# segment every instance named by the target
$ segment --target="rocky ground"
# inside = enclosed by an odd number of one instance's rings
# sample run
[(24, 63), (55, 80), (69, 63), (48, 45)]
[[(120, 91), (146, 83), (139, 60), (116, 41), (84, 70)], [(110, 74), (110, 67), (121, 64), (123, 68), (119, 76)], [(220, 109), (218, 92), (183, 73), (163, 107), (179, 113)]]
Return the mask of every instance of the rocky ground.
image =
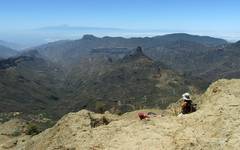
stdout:
[(220, 80), (212, 84), (205, 93), (198, 98), (198, 102), (199, 108), (197, 112), (179, 117), (176, 116), (174, 112), (169, 109), (164, 111), (158, 110), (143, 110), (146, 111), (152, 111), (162, 115), (152, 118), (148, 121), (146, 120), (140, 121), (137, 116), (137, 111), (118, 116), (107, 113), (103, 114), (97, 114), (85, 110), (75, 113), (70, 113), (66, 115), (54, 126), (37, 135), (32, 137), (24, 135), (13, 137), (7, 134), (3, 134), (6, 129), (13, 129), (15, 126), (10, 126), (11, 122), (7, 122), (0, 125), (0, 149), (27, 150), (86, 150), (100, 150), (104, 149), (109, 150), (113, 150), (117, 149), (124, 150), (152, 150), (165, 149), (169, 150), (182, 149), (193, 149), (197, 150), (208, 149), (227, 149), (231, 150), (235, 149), (239, 149), (240, 145), (240, 87), (240, 80), (232, 79), (234, 80)]

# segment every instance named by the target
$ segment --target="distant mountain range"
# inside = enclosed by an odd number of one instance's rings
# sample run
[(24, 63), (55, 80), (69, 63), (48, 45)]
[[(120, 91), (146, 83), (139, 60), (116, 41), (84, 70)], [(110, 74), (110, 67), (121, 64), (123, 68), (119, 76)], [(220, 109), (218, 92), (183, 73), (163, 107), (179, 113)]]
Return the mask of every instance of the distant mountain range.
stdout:
[[(176, 34), (171, 34), (162, 36), (158, 36), (150, 38), (133, 38), (111, 37), (107, 37), (99, 38), (92, 35), (85, 35), (82, 39), (78, 40), (70, 41), (60, 41), (51, 43), (35, 48), (40, 53), (47, 59), (61, 64), (67, 68), (71, 68), (74, 64), (78, 62), (81, 57), (86, 57), (89, 53), (93, 51), (98, 52), (102, 51), (102, 52), (106, 51), (114, 53), (118, 49), (124, 49), (125, 53), (133, 49), (138, 46), (143, 47), (144, 53), (155, 61), (159, 61), (176, 71), (182, 74), (184, 73), (188, 73), (194, 74), (198, 76), (197, 74), (209, 71), (214, 69), (214, 63), (219, 63), (215, 61), (208, 65), (204, 62), (212, 60), (205, 60), (210, 59), (211, 55), (215, 55), (215, 53), (219, 51), (217, 50), (229, 48), (231, 44), (226, 41), (222, 39), (214, 38), (206, 36), (198, 36), (181, 33)], [(217, 77), (213, 77), (210, 79), (217, 79)], [(230, 54), (232, 52), (228, 51), (226, 52)], [(230, 58), (228, 61), (232, 61)]]
[(178, 100), (183, 92), (189, 91), (193, 93), (201, 91), (207, 87), (209, 83), (220, 78), (240, 78), (240, 43), (229, 43), (222, 39), (215, 38), (204, 36), (198, 36), (180, 33), (154, 37), (138, 38), (106, 37), (100, 38), (90, 35), (85, 35), (82, 39), (76, 40), (69, 40), (53, 42), (33, 48), (16, 57), (3, 60), (0, 61), (0, 100), (1, 111), (21, 111), (29, 113), (40, 112), (44, 112), (55, 117), (60, 116), (70, 111), (76, 111), (85, 108), (99, 112), (109, 111), (120, 113), (139, 108), (148, 107), (157, 107), (164, 108), (169, 104)]
[[(56, 62), (60, 62), (62, 61), (67, 62), (75, 60), (71, 57), (75, 57), (77, 59), (85, 54), (88, 54), (91, 50), (96, 49), (106, 49), (123, 48), (131, 50), (139, 46), (143, 47), (148, 56), (148, 49), (166, 47), (173, 46), (177, 44), (180, 45), (176, 42), (187, 41), (185, 42), (193, 45), (188, 45), (187, 49), (193, 51), (194, 46), (198, 48), (200, 47), (201, 51), (205, 51), (213, 47), (226, 45), (227, 43), (225, 40), (214, 38), (203, 36), (196, 36), (185, 34), (178, 33), (180, 34), (174, 34), (162, 36), (158, 36), (150, 38), (149, 37), (143, 38), (133, 38), (111, 37), (107, 37), (99, 38), (92, 35), (84, 35), (82, 39), (78, 40), (68, 41), (60, 41), (51, 43), (34, 48), (40, 52), (44, 56)], [(153, 50), (156, 51), (158, 50)]]
[(18, 51), (24, 48), (25, 47), (21, 45), (16, 43), (10, 42), (8, 42), (0, 40), (0, 45), (3, 46), (13, 49), (17, 50)]
[(0, 59), (2, 59), (12, 57), (17, 55), (19, 53), (17, 51), (7, 47), (0, 45)]

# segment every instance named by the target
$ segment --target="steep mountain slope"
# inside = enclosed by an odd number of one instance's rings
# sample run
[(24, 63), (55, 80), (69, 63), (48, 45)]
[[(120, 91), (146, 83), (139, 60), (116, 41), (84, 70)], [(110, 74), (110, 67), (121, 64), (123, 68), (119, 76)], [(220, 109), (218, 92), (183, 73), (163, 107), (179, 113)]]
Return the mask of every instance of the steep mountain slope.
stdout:
[[(96, 114), (85, 110), (75, 113), (70, 113), (64, 116), (55, 126), (32, 138), (24, 143), (20, 142), (12, 147), (12, 149), (20, 149), (25, 150), (36, 149), (40, 150), (61, 149), (113, 149), (165, 149), (171, 150), (180, 149), (194, 149), (198, 150), (203, 149), (219, 149), (230, 150), (239, 148), (240, 128), (240, 119), (239, 115), (240, 111), (240, 93), (239, 88), (240, 84), (240, 80), (221, 80), (212, 84), (204, 94), (200, 97), (199, 110), (194, 113), (186, 115), (180, 118), (175, 116), (167, 115), (160, 117), (152, 117), (150, 121), (140, 121), (137, 117), (136, 112), (128, 113), (122, 116), (118, 116), (107, 114)], [(1, 146), (7, 146), (5, 142)]]
[(221, 48), (208, 52), (200, 57), (198, 60), (200, 66), (205, 67), (197, 71), (192, 73), (196, 76), (198, 76), (202, 78), (208, 79), (209, 82), (214, 81), (220, 78), (239, 78), (240, 76), (240, 63), (239, 65), (240, 59), (240, 46), (239, 42), (236, 43), (230, 44), (226, 46), (223, 48)]
[(116, 59), (116, 56), (110, 57), (110, 55), (106, 58), (99, 54), (95, 55), (95, 54), (81, 61), (77, 67), (73, 68), (68, 77), (65, 86), (69, 92), (64, 98), (64, 102), (56, 106), (62, 112), (67, 109), (66, 112), (79, 110), (80, 109), (87, 109), (99, 112), (103, 112), (107, 110), (111, 110), (114, 112), (124, 112), (138, 108), (147, 107), (159, 107), (164, 108), (170, 103), (176, 101), (178, 96), (185, 91), (193, 90), (191, 84), (192, 83), (186, 84), (190, 80), (186, 80), (175, 72), (165, 67), (161, 64), (155, 62), (144, 54), (143, 53), (140, 47), (122, 58)]
[(23, 56), (25, 55), (17, 57), (11, 58), (0, 61), (0, 104), (1, 102), (0, 109), (1, 112), (20, 111), (28, 113), (36, 113), (39, 111), (45, 111), (49, 108), (51, 104), (58, 100), (59, 95), (58, 91), (60, 90), (64, 74), (57, 66), (49, 62), (47, 62), (43, 59), (39, 57), (35, 56)]
[(180, 73), (184, 74), (188, 76), (192, 76), (200, 78), (210, 83), (219, 79), (224, 78), (240, 78), (240, 68), (239, 64), (240, 60), (240, 47), (239, 42), (225, 45), (220, 47), (216, 47), (208, 48), (202, 45), (185, 41), (178, 41), (169, 45), (147, 49), (145, 53), (151, 57), (162, 62), (172, 69)]
[(3, 58), (8, 58), (14, 56), (18, 54), (18, 52), (10, 48), (0, 45), (0, 58), (5, 59)]
[(26, 113), (45, 113), (55, 118), (60, 117), (70, 111), (77, 111), (81, 109), (87, 109), (98, 112), (103, 112), (107, 110), (116, 113), (121, 113), (139, 108), (148, 107), (166, 107), (171, 103), (176, 101), (179, 95), (187, 91), (198, 91), (198, 87), (190, 79), (186, 79), (173, 71), (167, 68), (163, 64), (155, 62), (144, 54), (140, 46), (137, 50), (130, 51), (123, 49), (118, 49), (114, 52), (110, 51), (97, 52), (99, 49), (83, 57), (70, 69), (60, 66), (48, 60), (36, 51), (30, 51), (22, 54), (21, 56), (0, 61), (0, 84), (1, 90), (0, 94), (1, 98), (0, 104), (1, 112), (20, 111)]
[(175, 70), (182, 73), (190, 71), (193, 71), (201, 69), (206, 66), (202, 65), (204, 64), (199, 65), (199, 63), (205, 63), (203, 62), (199, 62), (199, 58), (209, 52), (213, 51), (216, 47), (209, 47), (205, 46), (205, 45), (190, 41), (178, 40), (168, 44), (162, 45), (155, 47), (149, 48), (145, 50), (145, 53), (149, 56), (155, 60), (156, 60), (160, 61), (164, 63)]

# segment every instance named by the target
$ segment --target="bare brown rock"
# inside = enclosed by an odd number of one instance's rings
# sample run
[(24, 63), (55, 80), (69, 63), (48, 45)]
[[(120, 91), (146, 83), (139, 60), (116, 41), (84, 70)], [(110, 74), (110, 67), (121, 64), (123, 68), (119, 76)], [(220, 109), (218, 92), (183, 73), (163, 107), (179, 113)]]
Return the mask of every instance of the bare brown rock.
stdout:
[[(66, 115), (53, 127), (45, 131), (38, 135), (34, 136), (24, 144), (18, 144), (12, 149), (23, 150), (51, 150), (55, 149), (64, 150), (70, 149), (83, 150), (113, 150), (117, 149), (124, 150), (143, 150), (147, 149), (154, 150), (165, 149), (169, 150), (184, 149), (188, 150), (192, 149), (196, 150), (209, 149), (224, 149), (228, 150), (237, 149), (240, 147), (240, 87), (240, 80), (219, 80), (211, 85), (205, 93), (200, 98), (200, 109), (193, 113), (179, 117), (168, 115), (160, 117), (153, 117), (148, 121), (140, 121), (137, 116), (137, 112), (132, 112), (119, 116), (112, 115), (108, 113), (104, 114), (96, 114), (85, 110), (75, 113), (70, 113)], [(217, 90), (217, 92), (213, 92), (216, 87), (222, 90)]]

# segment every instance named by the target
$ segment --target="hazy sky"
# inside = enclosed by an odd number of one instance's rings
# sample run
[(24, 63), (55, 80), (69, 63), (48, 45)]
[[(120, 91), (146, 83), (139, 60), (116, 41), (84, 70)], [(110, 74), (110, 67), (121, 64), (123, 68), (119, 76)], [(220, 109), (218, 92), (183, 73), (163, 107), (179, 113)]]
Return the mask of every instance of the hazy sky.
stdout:
[(240, 0), (1, 0), (0, 7), (0, 32), (5, 33), (16, 32), (22, 30), (26, 30), (50, 26), (57, 26), (62, 25), (92, 27), (106, 27), (132, 29), (142, 29), (146, 30), (155, 29), (168, 32), (184, 32), (204, 34), (209, 35), (213, 35), (232, 38), (236, 37), (236, 38), (240, 37)]

